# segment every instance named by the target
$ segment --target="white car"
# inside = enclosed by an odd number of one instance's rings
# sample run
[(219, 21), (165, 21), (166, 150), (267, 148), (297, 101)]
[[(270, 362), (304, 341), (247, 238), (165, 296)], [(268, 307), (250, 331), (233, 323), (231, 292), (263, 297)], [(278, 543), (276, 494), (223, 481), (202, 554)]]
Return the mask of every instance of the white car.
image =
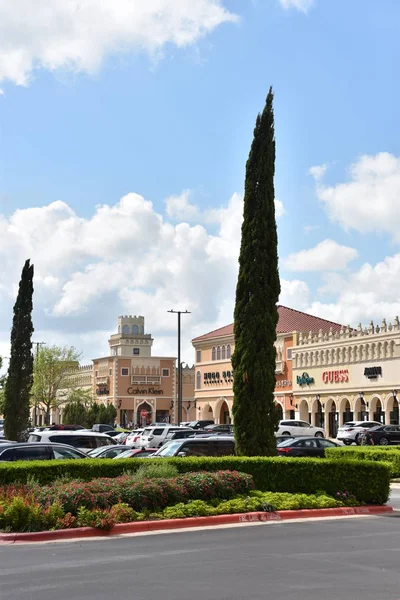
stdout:
[(360, 446), (363, 435), (370, 428), (382, 425), (383, 424), (378, 422), (372, 421), (351, 421), (346, 423), (338, 429), (337, 440), (342, 441), (346, 445), (350, 445), (354, 443)]
[(323, 428), (313, 426), (309, 423), (305, 421), (295, 420), (283, 420), (279, 422), (279, 428), (275, 435), (278, 436), (286, 436), (298, 437), (305, 436), (309, 437), (313, 436), (322, 438), (325, 437), (325, 432)]
[(149, 447), (154, 448), (160, 448), (166, 441), (167, 436), (170, 432), (175, 431), (181, 431), (187, 429), (177, 426), (172, 426), (168, 425), (163, 427), (157, 426), (150, 426), (144, 429), (141, 435), (140, 442), (140, 448), (145, 448)]
[(91, 450), (99, 447), (115, 445), (116, 443), (113, 438), (103, 433), (82, 430), (76, 431), (55, 430), (51, 431), (34, 431), (29, 435), (28, 442), (44, 443), (53, 442), (51, 443), (66, 444), (76, 448), (87, 454)]
[(141, 436), (144, 430), (143, 428), (139, 429), (136, 429), (130, 432), (126, 439), (125, 440), (125, 444), (134, 448), (138, 448), (138, 449), (142, 447), (140, 442)]

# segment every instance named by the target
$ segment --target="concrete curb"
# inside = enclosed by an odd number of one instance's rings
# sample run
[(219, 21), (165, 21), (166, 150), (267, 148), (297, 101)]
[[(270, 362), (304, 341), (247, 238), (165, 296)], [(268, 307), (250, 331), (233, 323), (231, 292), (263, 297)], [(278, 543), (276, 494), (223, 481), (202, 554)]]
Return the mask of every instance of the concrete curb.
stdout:
[(108, 537), (117, 535), (197, 527), (206, 527), (217, 525), (278, 521), (297, 519), (333, 517), (363, 515), (375, 515), (393, 512), (393, 508), (389, 506), (362, 506), (358, 507), (350, 507), (319, 509), (311, 509), (279, 511), (275, 513), (257, 512), (221, 515), (215, 516), (186, 518), (156, 521), (149, 521), (135, 522), (115, 525), (111, 531), (106, 531), (88, 527), (76, 528), (62, 530), (27, 533), (8, 533), (0, 534), (0, 544), (12, 544), (20, 542), (39, 542), (100, 537)]

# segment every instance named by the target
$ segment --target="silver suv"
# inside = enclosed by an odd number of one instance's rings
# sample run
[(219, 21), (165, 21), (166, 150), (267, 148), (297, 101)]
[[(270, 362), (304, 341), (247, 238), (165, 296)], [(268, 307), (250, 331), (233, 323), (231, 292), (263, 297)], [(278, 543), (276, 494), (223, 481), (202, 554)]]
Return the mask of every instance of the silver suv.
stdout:
[(154, 448), (160, 448), (166, 441), (167, 435), (172, 432), (179, 431), (184, 431), (189, 430), (193, 434), (193, 429), (178, 427), (180, 426), (171, 426), (168, 425), (164, 426), (153, 426), (145, 428), (141, 434), (140, 443), (141, 448), (149, 447)]
[(116, 444), (115, 440), (106, 434), (89, 431), (35, 431), (29, 435), (28, 442), (46, 443), (51, 442), (61, 444), (66, 444), (74, 447), (87, 454), (91, 450), (98, 447)]

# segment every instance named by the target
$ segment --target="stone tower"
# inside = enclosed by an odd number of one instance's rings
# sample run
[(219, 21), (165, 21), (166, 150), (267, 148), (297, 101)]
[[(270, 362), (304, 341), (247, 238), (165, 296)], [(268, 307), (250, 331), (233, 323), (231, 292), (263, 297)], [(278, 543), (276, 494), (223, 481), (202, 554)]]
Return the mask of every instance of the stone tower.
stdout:
[(145, 318), (142, 316), (131, 315), (127, 316), (118, 316), (118, 333), (111, 336), (109, 342), (110, 354), (114, 356), (129, 357), (150, 357), (153, 340), (151, 334), (145, 334)]

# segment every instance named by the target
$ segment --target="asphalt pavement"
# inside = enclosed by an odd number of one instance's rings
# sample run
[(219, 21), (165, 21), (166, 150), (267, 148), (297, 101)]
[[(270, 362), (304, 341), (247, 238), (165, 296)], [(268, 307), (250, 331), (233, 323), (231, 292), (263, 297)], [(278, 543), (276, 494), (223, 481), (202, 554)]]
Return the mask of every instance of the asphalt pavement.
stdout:
[(400, 596), (400, 547), (399, 538), (400, 520), (395, 516), (281, 523), (269, 525), (243, 526), (205, 530), (68, 543), (33, 545), (14, 545), (0, 547), (0, 600), (108, 600), (112, 599), (137, 600), (271, 600), (398, 600)]

